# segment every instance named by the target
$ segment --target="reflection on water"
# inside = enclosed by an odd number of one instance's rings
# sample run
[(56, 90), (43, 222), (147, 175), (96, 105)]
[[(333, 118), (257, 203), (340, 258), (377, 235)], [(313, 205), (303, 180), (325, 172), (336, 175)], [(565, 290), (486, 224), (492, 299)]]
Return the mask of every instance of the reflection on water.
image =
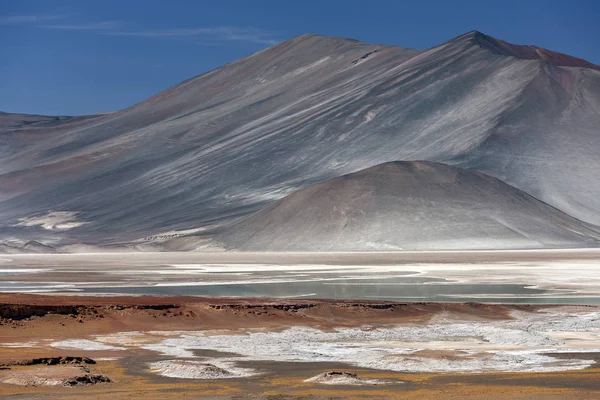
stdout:
[(209, 296), (240, 297), (280, 297), (291, 298), (295, 297), (349, 300), (435, 301), (514, 302), (518, 303), (547, 302), (549, 295), (564, 297), (565, 292), (532, 288), (525, 285), (515, 284), (467, 284), (450, 282), (442, 279), (410, 276), (379, 277), (325, 278), (321, 276), (309, 280), (297, 277), (288, 281), (252, 282), (247, 281), (206, 284), (199, 281), (197, 286), (192, 284), (161, 286), (93, 287), (82, 288), (85, 292), (102, 293)]
[(563, 262), (557, 261), (538, 263), (406, 264), (361, 265), (357, 264), (269, 264), (252, 262), (244, 263), (164, 263), (159, 260), (150, 260), (136, 254), (113, 260), (100, 260), (91, 256), (52, 258), (31, 258), (21, 259), (0, 268), (0, 292), (78, 292), (116, 294), (213, 296), (232, 297), (315, 298), (349, 300), (417, 301), (594, 304), (600, 304), (600, 282), (596, 262)]

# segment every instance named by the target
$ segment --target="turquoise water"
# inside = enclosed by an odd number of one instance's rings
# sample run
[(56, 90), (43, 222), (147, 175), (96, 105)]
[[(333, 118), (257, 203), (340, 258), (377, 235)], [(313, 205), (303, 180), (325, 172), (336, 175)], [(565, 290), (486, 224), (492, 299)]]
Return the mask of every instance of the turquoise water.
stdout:
[(409, 301), (433, 301), (527, 303), (600, 304), (600, 297), (569, 297), (566, 292), (531, 288), (521, 284), (464, 284), (448, 282), (441, 279), (412, 277), (397, 277), (381, 279), (375, 278), (325, 280), (281, 282), (247, 283), (243, 282), (205, 285), (142, 286), (81, 288), (85, 293), (106, 293), (158, 295), (173, 295), (231, 297), (315, 298), (322, 299), (356, 300)]
[[(164, 264), (158, 260), (137, 259), (142, 256), (136, 255), (127, 262), (120, 260), (90, 260), (64, 256), (60, 258), (16, 260), (0, 268), (0, 292), (71, 292), (94, 294), (171, 295), (224, 297), (312, 298), (340, 300), (375, 300), (401, 302), (424, 302), (429, 301), (458, 302), (529, 303), (556, 304), (600, 304), (600, 287), (598, 283), (596, 265), (591, 263), (572, 266), (567, 264), (547, 266), (536, 263), (535, 268), (494, 265), (479, 265), (474, 269), (468, 264), (463, 271), (461, 265), (440, 266), (440, 271), (421, 270), (421, 265), (403, 266), (397, 270), (394, 266), (316, 265), (224, 264), (199, 263), (191, 264)], [(541, 282), (561, 282), (560, 276), (575, 276), (577, 282), (587, 293), (535, 288)], [(444, 268), (456, 277), (446, 279)], [(468, 283), (472, 278), (478, 283)]]

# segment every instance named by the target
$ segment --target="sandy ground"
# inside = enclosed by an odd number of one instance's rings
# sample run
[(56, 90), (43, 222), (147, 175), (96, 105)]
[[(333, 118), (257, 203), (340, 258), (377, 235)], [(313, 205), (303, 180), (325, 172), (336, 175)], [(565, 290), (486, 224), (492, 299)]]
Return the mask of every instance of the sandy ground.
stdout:
[[(588, 399), (600, 397), (598, 361), (600, 357), (600, 308), (593, 306), (547, 306), (420, 303), (342, 302), (315, 300), (249, 299), (206, 299), (194, 297), (127, 297), (57, 296), (25, 294), (1, 294), (0, 299), (0, 365), (0, 397), (5, 398), (206, 398), (221, 399), (420, 398), (449, 398)], [(98, 363), (86, 366), (90, 374), (109, 377), (112, 382), (72, 386), (39, 384), (40, 380), (72, 374), (74, 366), (13, 365), (34, 358), (59, 356), (89, 357)], [(322, 382), (312, 378), (330, 371), (348, 372), (340, 382)]]

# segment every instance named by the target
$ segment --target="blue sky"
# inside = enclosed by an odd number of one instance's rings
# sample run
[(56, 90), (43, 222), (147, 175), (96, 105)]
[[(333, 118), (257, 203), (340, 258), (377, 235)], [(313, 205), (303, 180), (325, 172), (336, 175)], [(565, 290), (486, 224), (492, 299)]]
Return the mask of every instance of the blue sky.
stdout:
[(305, 33), (312, 33), (353, 38), (368, 42), (389, 44), (421, 49), (433, 46), (468, 31), (476, 29), (500, 39), (519, 44), (531, 44), (571, 54), (600, 65), (600, 2), (593, 0), (495, 0), (427, 0), (413, 1), (391, 0), (325, 0), (279, 1), (247, 0), (231, 1), (87, 0), (0, 0), (0, 111), (62, 115), (75, 115), (120, 109), (136, 103), (181, 81), (242, 57), (280, 41)]

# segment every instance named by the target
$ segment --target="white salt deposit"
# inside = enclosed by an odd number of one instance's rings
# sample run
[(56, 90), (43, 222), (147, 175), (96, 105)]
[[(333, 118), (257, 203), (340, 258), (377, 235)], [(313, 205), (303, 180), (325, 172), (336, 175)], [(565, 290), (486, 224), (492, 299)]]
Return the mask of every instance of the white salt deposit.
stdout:
[(96, 340), (105, 344), (121, 346), (134, 347), (138, 347), (145, 344), (154, 343), (160, 340), (160, 338), (155, 338), (148, 332), (131, 331), (129, 332), (120, 332), (96, 337)]
[(0, 347), (11, 348), (29, 348), (36, 347), (38, 346), (38, 342), (28, 341), (30, 342), (18, 342), (0, 343)]
[[(331, 372), (326, 372), (305, 380), (304, 382), (315, 383), (329, 385), (375, 385), (382, 384), (391, 383), (393, 382), (389, 382), (375, 379), (363, 379), (359, 378), (356, 374), (346, 372), (330, 371)], [(398, 381), (394, 383), (400, 383)]]
[(220, 361), (214, 362), (212, 359), (210, 363), (197, 361), (169, 360), (165, 360), (152, 363), (149, 365), (151, 370), (163, 376), (176, 378), (191, 379), (225, 379), (245, 377), (256, 375), (256, 372), (250, 369), (236, 367), (230, 363)]
[(53, 269), (49, 269), (43, 268), (45, 269), (33, 268), (1, 268), (0, 270), (0, 274), (30, 274), (53, 271), (51, 270)]
[[(158, 334), (154, 332), (154, 343), (142, 344), (141, 348), (177, 358), (195, 358), (194, 350), (208, 350), (240, 354), (241, 357), (228, 358), (232, 361), (266, 360), (288, 362), (341, 362), (360, 367), (384, 370), (415, 372), (473, 372), (496, 371), (535, 372), (581, 369), (592, 365), (595, 361), (579, 359), (575, 356), (567, 359), (552, 358), (552, 353), (600, 352), (600, 312), (573, 314), (545, 312), (537, 314), (515, 313), (516, 320), (502, 321), (462, 322), (445, 322), (438, 317), (438, 322), (422, 326), (340, 328), (327, 332), (305, 327), (293, 327), (280, 332), (250, 331), (240, 334), (205, 332), (172, 333), (169, 337), (156, 341)], [(453, 357), (431, 357), (422, 351), (452, 352)], [(575, 335), (576, 340), (567, 339), (579, 332), (591, 335)]]
[(71, 339), (67, 340), (51, 343), (49, 346), (62, 349), (85, 350), (92, 351), (115, 350), (126, 350), (126, 348), (122, 347), (107, 345), (101, 342), (84, 339)]

